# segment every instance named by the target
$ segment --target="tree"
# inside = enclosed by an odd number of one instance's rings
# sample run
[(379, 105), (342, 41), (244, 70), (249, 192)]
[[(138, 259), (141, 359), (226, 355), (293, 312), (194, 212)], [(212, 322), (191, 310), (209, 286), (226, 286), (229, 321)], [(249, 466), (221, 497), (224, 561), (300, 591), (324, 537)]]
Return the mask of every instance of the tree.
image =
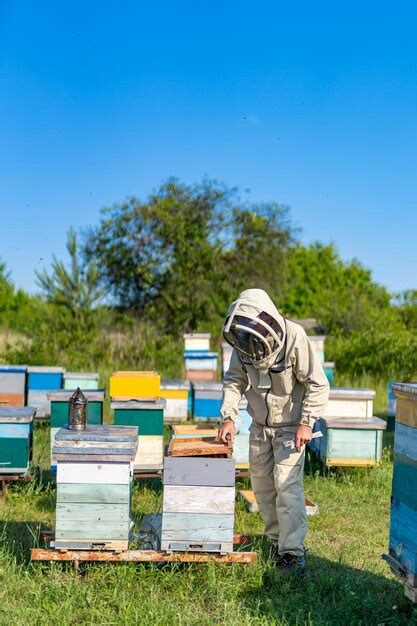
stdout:
[[(145, 201), (134, 198), (104, 211), (99, 227), (89, 232), (86, 241), (86, 256), (96, 260), (103, 270), (104, 282), (120, 307), (134, 309), (138, 315), (152, 320), (166, 331), (172, 333), (215, 328), (218, 334), (230, 301), (240, 290), (249, 286), (276, 287), (276, 273), (292, 235), (287, 219), (287, 212), (274, 204), (249, 208), (241, 202), (236, 190), (215, 181), (205, 180), (191, 187), (171, 178)], [(275, 262), (271, 266), (271, 257), (275, 257)]]
[(93, 308), (102, 298), (105, 292), (100, 283), (100, 277), (96, 261), (85, 262), (81, 257), (75, 231), (70, 229), (67, 235), (67, 242), (66, 247), (70, 257), (70, 267), (67, 269), (64, 263), (53, 256), (51, 274), (45, 270), (41, 272), (35, 271), (38, 286), (43, 290), (47, 302), (65, 310), (78, 325), (84, 327), (89, 324)]

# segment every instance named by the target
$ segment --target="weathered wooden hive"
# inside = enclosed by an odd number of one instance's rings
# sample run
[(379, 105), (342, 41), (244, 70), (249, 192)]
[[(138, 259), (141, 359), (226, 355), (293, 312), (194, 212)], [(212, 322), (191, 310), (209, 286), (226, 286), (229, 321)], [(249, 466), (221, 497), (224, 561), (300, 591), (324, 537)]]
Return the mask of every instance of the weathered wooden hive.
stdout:
[(57, 465), (57, 487), (55, 540), (51, 545), (56, 548), (77, 549), (127, 549), (133, 525), (131, 518), (131, 492), (133, 476), (133, 460), (136, 454), (138, 442), (138, 427), (125, 427), (94, 425), (87, 425), (86, 430), (76, 431), (63, 428), (56, 433), (53, 457)]
[(186, 421), (188, 414), (189, 398), (191, 385), (189, 381), (175, 380), (167, 380), (161, 382), (161, 386), (160, 397), (166, 401), (166, 405), (164, 411), (164, 423), (169, 424)]
[(99, 373), (79, 372), (64, 372), (64, 390), (75, 390), (79, 388), (83, 390), (98, 390)]
[[(69, 400), (75, 391), (66, 389), (67, 390), (57, 390), (48, 394), (48, 399), (51, 405), (50, 431), (51, 451), (51, 468), (54, 472), (56, 465), (52, 459), (52, 450), (56, 433), (64, 426), (68, 423), (69, 411)], [(83, 390), (84, 395), (88, 401), (87, 408), (87, 420), (88, 424), (99, 425), (103, 423), (103, 404), (105, 396), (105, 390)]]
[(375, 392), (367, 389), (351, 389), (335, 388), (330, 390), (329, 401), (323, 418), (319, 419), (315, 424), (314, 431), (320, 430), (323, 434), (322, 438), (314, 439), (310, 444), (310, 448), (326, 466), (355, 466), (360, 467), (377, 465), (381, 462), (383, 432), (386, 428), (386, 421), (373, 416), (373, 403)]
[(36, 408), (36, 417), (50, 417), (50, 402), (47, 395), (52, 391), (62, 389), (63, 385), (63, 379), (64, 369), (60, 367), (40, 366), (31, 366), (27, 368), (28, 376), (28, 383), (27, 404)]
[(223, 388), (221, 383), (211, 382), (193, 382), (193, 415), (195, 420), (218, 420), (221, 416), (220, 411), (222, 400), (222, 392)]
[(27, 368), (24, 366), (14, 366), (0, 365), (0, 406), (24, 406), (26, 403), (26, 386)]
[(23, 475), (27, 474), (32, 460), (33, 426), (33, 419), (37, 409), (30, 407), (0, 407), (0, 475), (7, 475), (14, 474)]
[(405, 593), (413, 602), (417, 602), (417, 384), (394, 383), (392, 388), (396, 398), (396, 409), (394, 451), (394, 468), (392, 488), (390, 533), (389, 544), (389, 555), (385, 556), (394, 573), (398, 575), (404, 583)]
[(229, 447), (211, 440), (195, 439), (178, 439), (170, 443), (169, 456), (165, 458), (163, 482), (164, 486), (161, 540), (161, 550), (166, 551), (199, 551), (229, 553), (233, 551), (234, 512), (235, 506), (235, 461), (230, 457), (231, 451)]

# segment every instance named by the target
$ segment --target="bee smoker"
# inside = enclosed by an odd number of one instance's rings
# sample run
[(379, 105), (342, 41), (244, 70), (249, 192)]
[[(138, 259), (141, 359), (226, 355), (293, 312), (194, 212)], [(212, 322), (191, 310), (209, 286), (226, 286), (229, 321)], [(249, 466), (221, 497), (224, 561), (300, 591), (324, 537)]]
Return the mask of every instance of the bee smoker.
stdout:
[(68, 429), (79, 431), (86, 429), (87, 421), (87, 406), (88, 400), (82, 392), (79, 387), (78, 387), (69, 400)]

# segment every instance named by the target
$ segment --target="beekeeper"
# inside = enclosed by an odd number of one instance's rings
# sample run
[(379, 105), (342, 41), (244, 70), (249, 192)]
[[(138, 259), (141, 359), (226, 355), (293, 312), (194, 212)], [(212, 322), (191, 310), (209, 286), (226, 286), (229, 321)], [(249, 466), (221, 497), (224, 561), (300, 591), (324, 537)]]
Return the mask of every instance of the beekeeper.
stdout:
[[(235, 436), (240, 400), (244, 394), (248, 402), (248, 411), (252, 418), (249, 442), (249, 461), (252, 486), (265, 527), (265, 533), (272, 544), (271, 555), (283, 573), (304, 574), (305, 566), (304, 542), (307, 529), (303, 484), (305, 445), (312, 437), (312, 428), (316, 420), (322, 416), (328, 399), (329, 385), (320, 362), (308, 337), (301, 326), (282, 317), (266, 292), (260, 289), (249, 289), (242, 292), (230, 307), (223, 331), (225, 340), (233, 346), (230, 367), (224, 377), (223, 385), (222, 422), (218, 435), (222, 441)], [(294, 440), (295, 448), (285, 447), (282, 443)]]

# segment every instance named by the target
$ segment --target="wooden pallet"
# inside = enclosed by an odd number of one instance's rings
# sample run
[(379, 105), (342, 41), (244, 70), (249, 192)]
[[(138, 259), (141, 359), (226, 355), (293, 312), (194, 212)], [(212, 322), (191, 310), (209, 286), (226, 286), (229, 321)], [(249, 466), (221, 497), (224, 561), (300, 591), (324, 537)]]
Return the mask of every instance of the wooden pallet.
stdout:
[(224, 555), (192, 552), (184, 553), (168, 553), (152, 550), (129, 550), (121, 552), (109, 551), (60, 550), (35, 548), (31, 550), (31, 561), (57, 561), (72, 562), (76, 564), (83, 562), (142, 562), (165, 563), (204, 563), (213, 562), (227, 564), (243, 564), (254, 563), (257, 559), (257, 553), (253, 552), (235, 552)]

